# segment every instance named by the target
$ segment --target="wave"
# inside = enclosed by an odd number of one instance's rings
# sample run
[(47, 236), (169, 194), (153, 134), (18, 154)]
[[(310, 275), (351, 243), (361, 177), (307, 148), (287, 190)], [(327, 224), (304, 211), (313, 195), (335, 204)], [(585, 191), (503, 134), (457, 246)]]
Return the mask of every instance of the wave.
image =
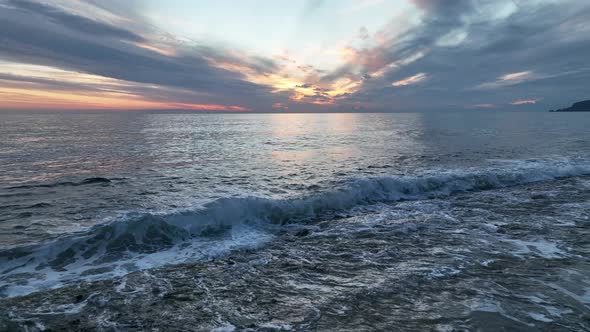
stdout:
[(574, 176), (590, 175), (590, 164), (575, 164), (562, 161), (550, 162), (527, 161), (523, 162), (512, 162), (509, 169), (502, 167), (490, 168), (483, 170), (472, 169), (447, 171), (434, 171), (419, 177), (379, 177), (350, 180), (339, 190), (322, 193), (306, 197), (293, 199), (271, 199), (251, 197), (241, 198), (222, 198), (205, 205), (201, 209), (166, 215), (167, 222), (199, 235), (203, 228), (231, 226), (237, 222), (263, 224), (281, 224), (304, 221), (317, 218), (324, 214), (350, 209), (356, 206), (382, 202), (393, 202), (403, 200), (412, 200), (441, 197), (463, 192), (487, 190)]
[[(103, 270), (108, 266), (126, 267), (122, 270), (117, 270), (119, 274), (141, 267), (152, 267), (182, 261), (186, 256), (195, 257), (194, 251), (208, 254), (245, 245), (254, 245), (269, 238), (273, 228), (290, 223), (306, 223), (328, 215), (343, 212), (358, 206), (376, 203), (443, 197), (462, 192), (487, 190), (572, 176), (590, 175), (590, 165), (565, 161), (526, 161), (522, 162), (507, 162), (499, 166), (483, 169), (472, 169), (442, 171), (438, 170), (417, 177), (379, 177), (349, 180), (337, 190), (299, 198), (285, 199), (275, 199), (252, 197), (234, 198), (222, 198), (192, 210), (157, 215), (153, 214), (130, 214), (124, 218), (96, 226), (86, 231), (66, 236), (54, 242), (37, 246), (16, 248), (0, 252), (0, 294), (4, 283), (13, 275), (29, 273), (39, 279), (38, 273), (63, 274), (70, 278), (77, 274), (98, 274), (105, 271), (111, 273), (113, 269)], [(168, 256), (162, 256), (162, 252), (170, 252)]]
[(107, 184), (112, 182), (111, 179), (106, 178), (102, 177), (89, 177), (91, 178), (86, 178), (78, 182), (66, 181), (52, 183), (23, 185), (8, 187), (5, 189), (18, 189), (39, 188), (51, 188), (65, 186), (78, 186), (96, 184)]

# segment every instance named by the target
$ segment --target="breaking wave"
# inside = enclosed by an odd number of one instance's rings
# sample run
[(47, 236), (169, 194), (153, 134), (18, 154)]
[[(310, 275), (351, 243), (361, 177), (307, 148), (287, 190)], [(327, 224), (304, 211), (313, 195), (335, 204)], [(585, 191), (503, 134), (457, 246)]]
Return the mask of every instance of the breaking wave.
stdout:
[[(349, 180), (337, 190), (291, 199), (273, 199), (252, 197), (219, 199), (192, 210), (159, 215), (149, 214), (130, 214), (125, 218), (96, 226), (84, 232), (68, 235), (53, 242), (35, 246), (15, 248), (0, 252), (0, 295), (7, 296), (22, 295), (42, 288), (55, 287), (80, 277), (97, 278), (126, 274), (131, 271), (213, 256), (239, 247), (255, 246), (272, 238), (272, 229), (288, 223), (306, 223), (330, 214), (349, 210), (357, 206), (375, 203), (443, 197), (462, 192), (487, 190), (566, 177), (590, 175), (590, 164), (563, 161), (538, 161), (504, 162), (499, 166), (482, 169), (469, 169), (450, 171), (435, 171), (416, 177), (380, 177)], [(24, 275), (28, 281), (19, 285), (13, 279)]]

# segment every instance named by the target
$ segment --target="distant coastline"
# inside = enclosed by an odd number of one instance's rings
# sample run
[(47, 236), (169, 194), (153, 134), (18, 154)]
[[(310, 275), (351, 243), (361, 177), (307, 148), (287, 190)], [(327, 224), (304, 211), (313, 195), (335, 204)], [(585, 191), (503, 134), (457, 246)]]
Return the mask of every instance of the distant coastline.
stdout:
[(585, 100), (587, 101), (582, 101), (574, 103), (571, 107), (562, 109), (555, 110), (551, 110), (548, 112), (590, 112), (590, 100)]

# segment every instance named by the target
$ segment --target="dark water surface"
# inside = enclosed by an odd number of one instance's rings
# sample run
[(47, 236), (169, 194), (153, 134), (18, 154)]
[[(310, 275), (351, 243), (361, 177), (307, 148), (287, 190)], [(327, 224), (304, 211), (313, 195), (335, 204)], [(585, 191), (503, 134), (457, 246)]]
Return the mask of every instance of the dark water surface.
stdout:
[(585, 331), (590, 328), (590, 118), (585, 114), (526, 113), (328, 114), (246, 114), (64, 113), (0, 114), (0, 297), (0, 330), (186, 330), (187, 326), (195, 330), (441, 330)]

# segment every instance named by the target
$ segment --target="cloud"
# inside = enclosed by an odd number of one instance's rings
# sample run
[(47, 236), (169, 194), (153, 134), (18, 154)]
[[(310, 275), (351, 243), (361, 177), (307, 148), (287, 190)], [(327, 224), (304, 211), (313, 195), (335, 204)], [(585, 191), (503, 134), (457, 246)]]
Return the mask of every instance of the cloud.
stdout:
[(474, 1), (470, 0), (453, 0), (449, 1), (431, 0), (412, 0), (413, 3), (419, 8), (426, 12), (427, 19), (442, 20), (448, 18), (453, 18), (458, 17), (470, 11), (474, 8)]
[(479, 104), (471, 105), (475, 108), (483, 108), (487, 109), (491, 108), (495, 108), (498, 107), (494, 104), (486, 103), (482, 103), (484, 104)]
[(510, 87), (516, 85), (536, 81), (554, 79), (561, 77), (574, 76), (579, 74), (583, 74), (590, 71), (590, 68), (584, 67), (580, 67), (574, 70), (551, 73), (537, 73), (529, 70), (527, 71), (523, 71), (506, 74), (499, 76), (495, 81), (483, 83), (476, 86), (475, 89), (494, 89)]
[(522, 71), (524, 72), (520, 72), (512, 73), (500, 76), (499, 79), (502, 81), (517, 81), (517, 82), (529, 79), (533, 76), (531, 71)]
[[(571, 0), (558, 4), (552, 1), (540, 0), (535, 2), (515, 0), (501, 0), (492, 2), (480, 0), (451, 1), (415, 0), (415, 4), (422, 14), (418, 24), (406, 26), (402, 33), (398, 32), (399, 24), (391, 24), (375, 34), (384, 36), (376, 46), (351, 53), (348, 63), (323, 78), (331, 82), (346, 77), (359, 79), (362, 85), (347, 98), (350, 103), (357, 101), (370, 102), (381, 110), (390, 110), (383, 105), (403, 105), (404, 109), (455, 109), (457, 104), (472, 105), (498, 105), (510, 100), (519, 100), (519, 95), (532, 93), (544, 96), (543, 103), (553, 103), (558, 106), (569, 101), (587, 98), (583, 90), (584, 82), (590, 81), (590, 72), (585, 60), (590, 54), (590, 35), (582, 22), (590, 17), (590, 4), (584, 1)], [(428, 73), (428, 80), (412, 85), (415, 73)], [(395, 85), (409, 88), (391, 93), (391, 82)], [(360, 80), (363, 73), (369, 73), (372, 79)], [(490, 103), (479, 103), (480, 99), (489, 99)], [(424, 100), (435, 101), (435, 106), (428, 104)], [(400, 59), (412, 59), (401, 63)]]
[(398, 81), (392, 83), (392, 86), (394, 86), (398, 87), (403, 86), (414, 85), (423, 81), (428, 78), (427, 74), (423, 73), (419, 73), (414, 75)]
[(360, 28), (359, 31), (358, 35), (361, 40), (365, 40), (365, 41), (369, 39), (370, 38), (369, 33), (366, 27), (365, 28), (364, 26)]
[[(200, 41), (194, 42), (159, 31), (141, 16), (143, 1), (68, 1), (0, 0), (0, 90), (23, 91), (27, 89), (62, 94), (68, 91), (96, 96), (128, 98), (172, 105), (234, 105), (243, 109), (270, 110), (286, 106), (295, 111), (307, 103), (309, 111), (327, 107), (366, 110), (420, 110), (453, 109), (466, 106), (478, 108), (495, 105), (528, 105), (532, 100), (541, 103), (541, 99), (522, 99), (522, 96), (543, 96), (542, 103), (549, 109), (587, 98), (587, 84), (590, 80), (590, 71), (587, 60), (590, 55), (590, 36), (587, 22), (590, 17), (590, 3), (582, 0), (555, 1), (551, 0), (452, 0), (410, 0), (416, 7), (393, 18), (380, 29), (362, 21), (349, 20), (350, 40), (327, 40), (332, 35), (321, 31), (316, 32), (340, 54), (340, 64), (320, 68), (317, 62), (296, 52), (282, 51), (276, 56), (255, 54), (252, 49), (240, 49)], [(311, 0), (302, 5), (300, 13), (306, 26), (346, 7)], [(59, 73), (35, 73), (19, 70), (2, 70), (11, 67), (5, 63), (17, 63), (42, 67), (39, 71), (59, 69)], [(362, 7), (382, 4), (382, 0), (368, 0), (354, 4)], [(76, 73), (89, 80), (82, 82), (75, 79)], [(286, 42), (285, 50), (293, 46)]]
[(50, 67), (34, 65), (25, 65), (17, 63), (0, 62), (0, 94), (2, 98), (1, 108), (17, 109), (22, 108), (44, 108), (87, 109), (111, 107), (128, 109), (143, 108), (156, 108), (161, 109), (178, 108), (198, 110), (243, 111), (250, 109), (244, 106), (219, 104), (211, 101), (204, 103), (205, 99), (197, 93), (188, 91), (119, 80), (95, 75), (69, 71)]
[(276, 104), (275, 102), (272, 106), (273, 109), (286, 110), (290, 109), (289, 108), (288, 106), (282, 103), (278, 102)]
[(144, 38), (130, 31), (101, 22), (77, 15), (58, 8), (49, 6), (41, 3), (25, 0), (5, 0), (8, 7), (20, 12), (25, 12), (61, 26), (65, 27), (70, 30), (79, 32), (85, 34), (90, 34), (96, 36), (122, 39), (137, 42), (143, 42)]
[(475, 89), (492, 89), (505, 87), (523, 83), (528, 81), (535, 80), (543, 78), (543, 76), (535, 74), (533, 71), (522, 71), (501, 75), (495, 81), (479, 84)]
[(516, 100), (512, 102), (511, 101), (511, 105), (520, 105), (535, 104), (542, 99), (519, 99), (521, 100)]
[[(168, 88), (178, 89), (185, 99), (192, 94), (192, 100), (187, 100), (184, 104), (194, 103), (199, 104), (208, 103), (217, 104), (221, 100), (230, 103), (248, 103), (250, 108), (271, 102), (275, 99), (269, 87), (247, 81), (241, 72), (229, 70), (212, 65), (211, 59), (236, 63), (258, 73), (264, 73), (275, 70), (274, 62), (269, 59), (239, 55), (234, 56), (231, 52), (219, 51), (205, 47), (186, 47), (179, 43), (166, 45), (167, 49), (153, 46), (138, 33), (96, 21), (68, 12), (64, 9), (27, 1), (11, 1), (0, 12), (0, 32), (1, 37), (0, 58), (9, 61), (62, 69), (67, 71), (84, 73), (127, 82), (131, 86), (157, 85), (166, 88), (160, 91), (172, 92)], [(53, 82), (56, 89), (60, 86), (60, 82)], [(44, 86), (50, 85), (51, 81), (44, 81)], [(173, 98), (177, 93), (170, 93)]]

